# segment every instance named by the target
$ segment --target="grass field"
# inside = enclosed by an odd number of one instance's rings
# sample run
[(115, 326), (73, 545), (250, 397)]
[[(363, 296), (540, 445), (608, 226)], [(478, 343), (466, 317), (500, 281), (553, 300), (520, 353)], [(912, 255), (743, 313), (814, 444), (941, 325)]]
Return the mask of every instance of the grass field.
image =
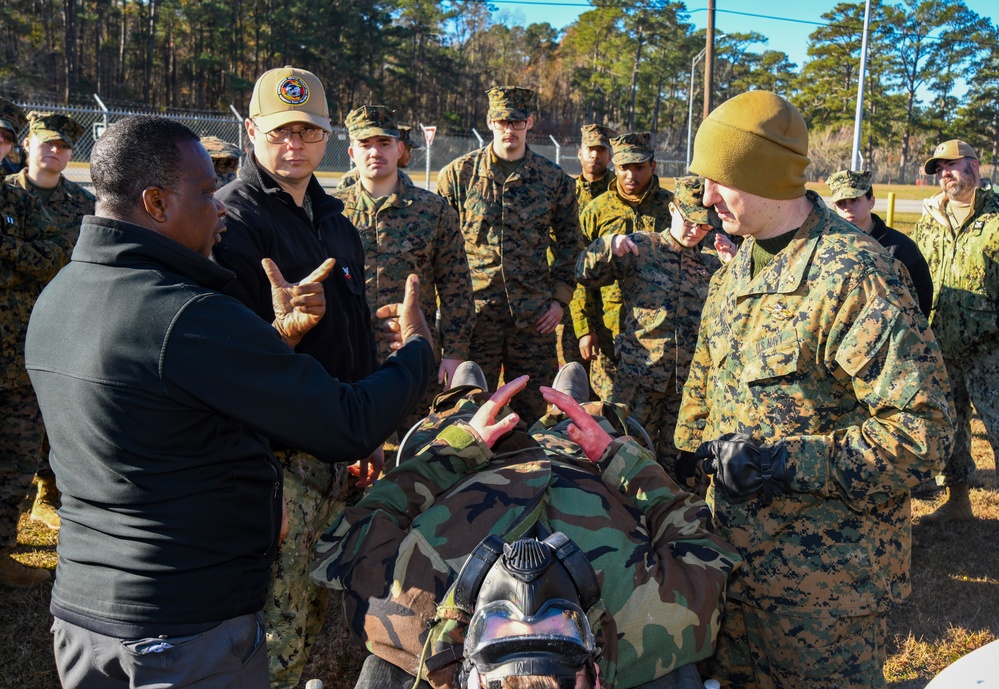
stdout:
[[(999, 525), (999, 503), (994, 460), (980, 424), (976, 423), (973, 449), (977, 470), (973, 479), (972, 498), (977, 520), (956, 525), (915, 525), (912, 558), (913, 595), (889, 616), (889, 660), (884, 674), (891, 689), (923, 689), (928, 680), (959, 657), (999, 637)], [(0, 588), (0, 689), (56, 689), (59, 685), (52, 657), (48, 603), (51, 587), (46, 585), (31, 590)], [(317, 677), (325, 681), (327, 689), (351, 689), (365, 652), (345, 632), (339, 606), (334, 601), (321, 640), (312, 656), (306, 677)], [(24, 562), (55, 568), (55, 534), (22, 516), (21, 522), (18, 558)], [(945, 499), (942, 492), (931, 500), (913, 500), (913, 512), (916, 517), (929, 513)]]

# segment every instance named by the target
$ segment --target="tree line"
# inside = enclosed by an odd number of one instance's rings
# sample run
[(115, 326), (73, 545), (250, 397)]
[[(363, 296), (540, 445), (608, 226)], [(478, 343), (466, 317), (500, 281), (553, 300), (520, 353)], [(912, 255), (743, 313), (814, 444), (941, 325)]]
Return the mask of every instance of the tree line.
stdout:
[[(698, 64), (691, 95), (691, 61), (704, 46), (704, 32), (694, 29), (685, 3), (666, 0), (591, 0), (592, 7), (561, 31), (543, 22), (521, 27), (512, 16), (478, 0), (0, 0), (0, 92), (15, 98), (73, 103), (99, 94), (104, 101), (168, 110), (226, 110), (230, 102), (245, 113), (257, 74), (285, 63), (314, 71), (324, 82), (334, 122), (362, 103), (386, 103), (396, 108), (401, 121), (436, 123), (442, 134), (463, 134), (484, 124), (487, 104), (483, 92), (494, 84), (519, 84), (538, 91), (538, 134), (572, 142), (583, 122), (600, 122), (625, 130), (653, 130), (663, 150), (680, 152), (686, 145), (688, 97), (700, 104), (703, 86)], [(905, 178), (932, 143), (954, 135), (969, 141), (986, 157), (999, 155), (999, 28), (958, 0), (873, 1), (862, 143), (866, 165)], [(775, 90), (795, 102), (812, 128), (817, 166), (849, 159), (865, 9), (863, 1), (839, 3), (809, 37), (808, 60), (799, 68), (783, 52), (766, 49), (767, 37), (751, 32), (729, 32), (716, 38), (713, 103), (753, 88)], [(970, 87), (960, 100), (955, 90), (962, 81)]]

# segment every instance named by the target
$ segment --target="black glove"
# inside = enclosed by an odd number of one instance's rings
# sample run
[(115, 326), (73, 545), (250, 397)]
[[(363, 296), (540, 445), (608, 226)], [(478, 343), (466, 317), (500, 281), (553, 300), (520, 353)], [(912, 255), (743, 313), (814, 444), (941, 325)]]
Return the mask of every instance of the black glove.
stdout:
[(790, 490), (787, 473), (787, 452), (783, 440), (771, 445), (758, 445), (746, 433), (725, 434), (716, 440), (702, 444), (695, 453), (697, 457), (705, 459), (704, 472), (716, 475), (717, 482), (730, 500), (741, 501), (762, 491), (764, 504), (768, 504), (775, 498)]
[(689, 490), (696, 490), (700, 483), (704, 475), (703, 468), (703, 459), (693, 452), (684, 451), (680, 451), (679, 457), (675, 461), (674, 468), (677, 483)]

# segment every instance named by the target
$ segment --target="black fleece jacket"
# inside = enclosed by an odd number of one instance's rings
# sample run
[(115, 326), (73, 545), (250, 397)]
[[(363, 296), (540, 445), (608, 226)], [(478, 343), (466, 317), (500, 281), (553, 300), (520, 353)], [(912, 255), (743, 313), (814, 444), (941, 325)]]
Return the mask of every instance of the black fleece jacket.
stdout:
[(262, 609), (280, 523), (282, 473), (266, 438), (289, 442), (331, 462), (368, 456), (420, 401), (435, 366), (430, 346), (423, 338), (413, 338), (375, 373), (354, 385), (333, 380), (312, 357), (296, 354), (282, 342), (272, 327), (235, 299), (218, 291), (233, 279), (231, 272), (164, 236), (128, 223), (87, 215), (72, 260), (44, 290), (32, 314), (27, 335), (26, 361), (52, 446), (51, 460), (62, 495), (59, 561), (51, 608), (54, 615), (95, 631), (121, 637), (184, 633)]

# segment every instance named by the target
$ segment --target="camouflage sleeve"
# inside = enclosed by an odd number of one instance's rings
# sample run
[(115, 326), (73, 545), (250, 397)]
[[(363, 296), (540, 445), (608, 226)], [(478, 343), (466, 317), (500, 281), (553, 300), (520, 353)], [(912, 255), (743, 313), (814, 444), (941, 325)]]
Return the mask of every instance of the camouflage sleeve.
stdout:
[(605, 235), (593, 241), (579, 257), (576, 264), (575, 276), (578, 283), (586, 288), (596, 288), (610, 284), (623, 278), (630, 254), (620, 257), (613, 256), (612, 247), (613, 238), (618, 235)]
[[(570, 306), (570, 311), (576, 336), (580, 338), (595, 331), (600, 318), (597, 307), (599, 303), (599, 294), (597, 290), (585, 287), (577, 282)], [(590, 245), (597, 239), (596, 214), (587, 209), (583, 211), (580, 217), (580, 235), (583, 243)], [(575, 266), (578, 274), (580, 264), (588, 250), (578, 257)]]
[(475, 321), (475, 311), (470, 272), (457, 212), (448, 205), (443, 205), (438, 221), (438, 236), (435, 242), (436, 254), (433, 269), (442, 321), (441, 333), (443, 357), (453, 359), (467, 359), (470, 340)]
[(317, 541), (311, 577), (321, 584), (335, 589), (351, 591), (353, 596), (363, 599), (367, 597), (365, 585), (384, 588), (384, 574), (390, 571), (400, 544), (407, 534), (412, 521), (434, 503), (436, 497), (448, 490), (467, 474), (488, 463), (493, 454), (463, 422), (457, 422), (441, 431), (420, 454), (396, 467), (374, 485), (365, 497), (355, 505), (347, 508)]
[(453, 160), (439, 172), (436, 190), (438, 194), (444, 198), (447, 202), (459, 215), (459, 227), (462, 210), (460, 193), (458, 182), (458, 167)]
[(578, 208), (572, 178), (562, 172), (556, 195), (556, 206), (551, 229), (555, 237), (554, 260), (551, 269), (553, 285), (553, 298), (564, 304), (571, 304), (576, 283), (573, 277), (573, 268), (580, 251), (580, 230)]
[(844, 428), (827, 435), (807, 435), (786, 437), (793, 490), (845, 498), (856, 504), (877, 503), (908, 490), (941, 469), (951, 450), (954, 430), (948, 403), (949, 387), (940, 350), (910, 293), (893, 276), (870, 274), (862, 278), (850, 289), (830, 331), (822, 362), (839, 379), (850, 383), (857, 400), (868, 408), (869, 417), (861, 425)]
[(712, 278), (708, 296), (703, 307), (697, 342), (690, 365), (688, 375), (683, 387), (681, 403), (674, 435), (674, 445), (679, 450), (693, 452), (706, 440), (703, 436), (709, 409), (707, 401), (708, 387), (712, 363), (705, 330), (706, 325), (715, 322), (717, 305), (722, 300), (714, 298), (727, 268), (722, 267)]
[(0, 222), (3, 231), (0, 235), (0, 261), (11, 274), (17, 274), (26, 279), (44, 283), (50, 280), (70, 259), (73, 247), (70, 239), (58, 229), (38, 199), (29, 192), (12, 194), (13, 215), (23, 220), (15, 227), (10, 227), (8, 222)]
[(636, 568), (632, 594), (623, 608), (614, 614), (618, 634), (617, 685), (635, 686), (660, 675), (663, 665), (667, 670), (710, 656), (713, 652), (725, 599), (728, 575), (742, 562), (735, 548), (710, 532), (711, 512), (704, 501), (682, 490), (660, 467), (649, 452), (630, 439), (620, 439), (613, 442), (601, 460), (602, 480), (643, 516), (654, 555), (645, 567)]

